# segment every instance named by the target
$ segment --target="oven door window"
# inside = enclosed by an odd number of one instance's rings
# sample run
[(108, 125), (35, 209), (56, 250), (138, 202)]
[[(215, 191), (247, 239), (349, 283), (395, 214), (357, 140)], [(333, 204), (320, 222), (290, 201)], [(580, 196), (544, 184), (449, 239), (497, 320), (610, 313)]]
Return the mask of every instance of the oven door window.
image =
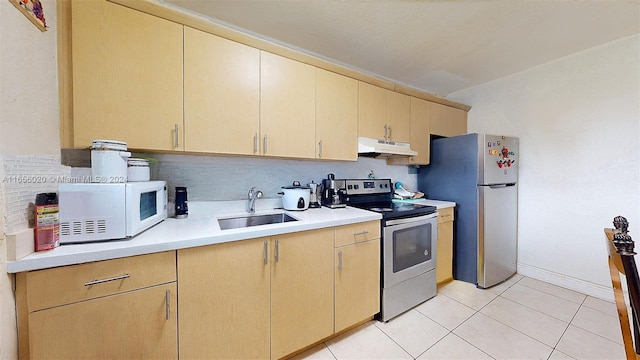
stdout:
[(392, 235), (393, 259), (393, 274), (423, 263), (427, 262), (432, 259), (432, 224), (429, 223), (418, 226), (394, 231)]

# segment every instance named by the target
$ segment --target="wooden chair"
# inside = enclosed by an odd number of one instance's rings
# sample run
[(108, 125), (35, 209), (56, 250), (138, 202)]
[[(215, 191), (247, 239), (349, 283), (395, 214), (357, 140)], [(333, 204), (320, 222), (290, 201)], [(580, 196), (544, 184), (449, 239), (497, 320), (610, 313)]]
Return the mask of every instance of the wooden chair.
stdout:
[[(636, 359), (640, 359), (640, 334), (638, 316), (636, 309), (640, 306), (640, 281), (634, 257), (634, 243), (628, 233), (628, 223), (625, 218), (619, 216), (614, 219), (614, 225), (616, 229), (605, 228), (605, 233), (608, 239), (607, 241), (609, 256), (608, 260), (609, 264), (611, 278), (624, 344), (625, 352), (627, 360)], [(623, 293), (620, 274), (625, 275), (626, 280), (629, 293), (629, 301), (632, 312), (633, 338), (632, 336), (630, 323), (624, 294)]]

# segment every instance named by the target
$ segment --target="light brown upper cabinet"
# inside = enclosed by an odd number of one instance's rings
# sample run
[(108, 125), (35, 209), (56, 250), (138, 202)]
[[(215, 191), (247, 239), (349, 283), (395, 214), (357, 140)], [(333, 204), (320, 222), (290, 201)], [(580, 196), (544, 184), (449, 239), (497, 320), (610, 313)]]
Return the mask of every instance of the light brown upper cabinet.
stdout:
[(310, 159), (315, 158), (315, 77), (316, 73), (315, 67), (280, 56), (261, 51), (260, 120), (262, 147), (262, 156), (305, 158)]
[(184, 99), (185, 151), (250, 155), (259, 154), (260, 72), (260, 50), (185, 26), (184, 33)]
[(402, 94), (363, 82), (359, 82), (359, 105), (358, 128), (358, 136), (391, 141), (409, 142), (410, 122), (410, 103), (409, 96)]
[(90, 146), (94, 139), (113, 139), (127, 142), (130, 148), (154, 150), (183, 150), (183, 120), (183, 26), (179, 24), (105, 1), (73, 1), (72, 6), (73, 119), (73, 147), (80, 148)]
[(410, 97), (393, 91), (387, 90), (387, 139), (391, 141), (406, 142), (404, 143), (410, 142)]
[(359, 82), (359, 97), (358, 132), (358, 136), (379, 139), (386, 139), (386, 95), (386, 89), (381, 88), (364, 82)]
[(315, 122), (316, 144), (316, 154), (318, 159), (341, 160), (357, 160), (358, 89), (358, 81), (332, 72), (316, 68), (316, 117)]
[(448, 137), (462, 135), (467, 133), (467, 112), (463, 110), (439, 104), (433, 103), (431, 113), (431, 134)]
[(425, 165), (429, 164), (430, 158), (430, 135), (431, 111), (435, 104), (415, 97), (410, 97), (410, 142), (412, 150), (417, 151), (419, 155), (407, 157), (392, 157), (387, 160), (387, 164), (402, 165)]

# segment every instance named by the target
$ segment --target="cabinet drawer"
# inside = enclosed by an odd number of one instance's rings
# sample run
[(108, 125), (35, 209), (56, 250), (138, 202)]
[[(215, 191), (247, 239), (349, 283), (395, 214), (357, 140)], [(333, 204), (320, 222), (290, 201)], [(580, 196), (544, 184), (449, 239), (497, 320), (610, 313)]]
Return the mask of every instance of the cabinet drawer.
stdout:
[(337, 247), (355, 243), (380, 238), (380, 221), (371, 221), (367, 222), (359, 223), (336, 227), (335, 230), (335, 246)]
[(454, 220), (454, 208), (452, 207), (448, 207), (450, 208), (438, 209), (438, 214), (437, 222), (438, 224), (446, 222), (449, 222)]
[(175, 251), (130, 257), (42, 270), (33, 271), (26, 274), (28, 305), (29, 312), (80, 301), (128, 291), (139, 288), (175, 281), (176, 274)]

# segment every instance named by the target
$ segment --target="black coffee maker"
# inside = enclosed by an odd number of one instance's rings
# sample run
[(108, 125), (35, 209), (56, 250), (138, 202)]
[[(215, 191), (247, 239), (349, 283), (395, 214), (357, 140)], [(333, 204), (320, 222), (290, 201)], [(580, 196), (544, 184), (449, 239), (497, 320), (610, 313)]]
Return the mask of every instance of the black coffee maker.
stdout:
[(345, 180), (336, 180), (334, 173), (329, 173), (326, 180), (325, 178), (322, 182), (323, 184), (323, 188), (321, 200), (321, 204), (326, 207), (333, 208), (343, 208), (347, 206), (343, 201), (343, 196), (346, 195)]

